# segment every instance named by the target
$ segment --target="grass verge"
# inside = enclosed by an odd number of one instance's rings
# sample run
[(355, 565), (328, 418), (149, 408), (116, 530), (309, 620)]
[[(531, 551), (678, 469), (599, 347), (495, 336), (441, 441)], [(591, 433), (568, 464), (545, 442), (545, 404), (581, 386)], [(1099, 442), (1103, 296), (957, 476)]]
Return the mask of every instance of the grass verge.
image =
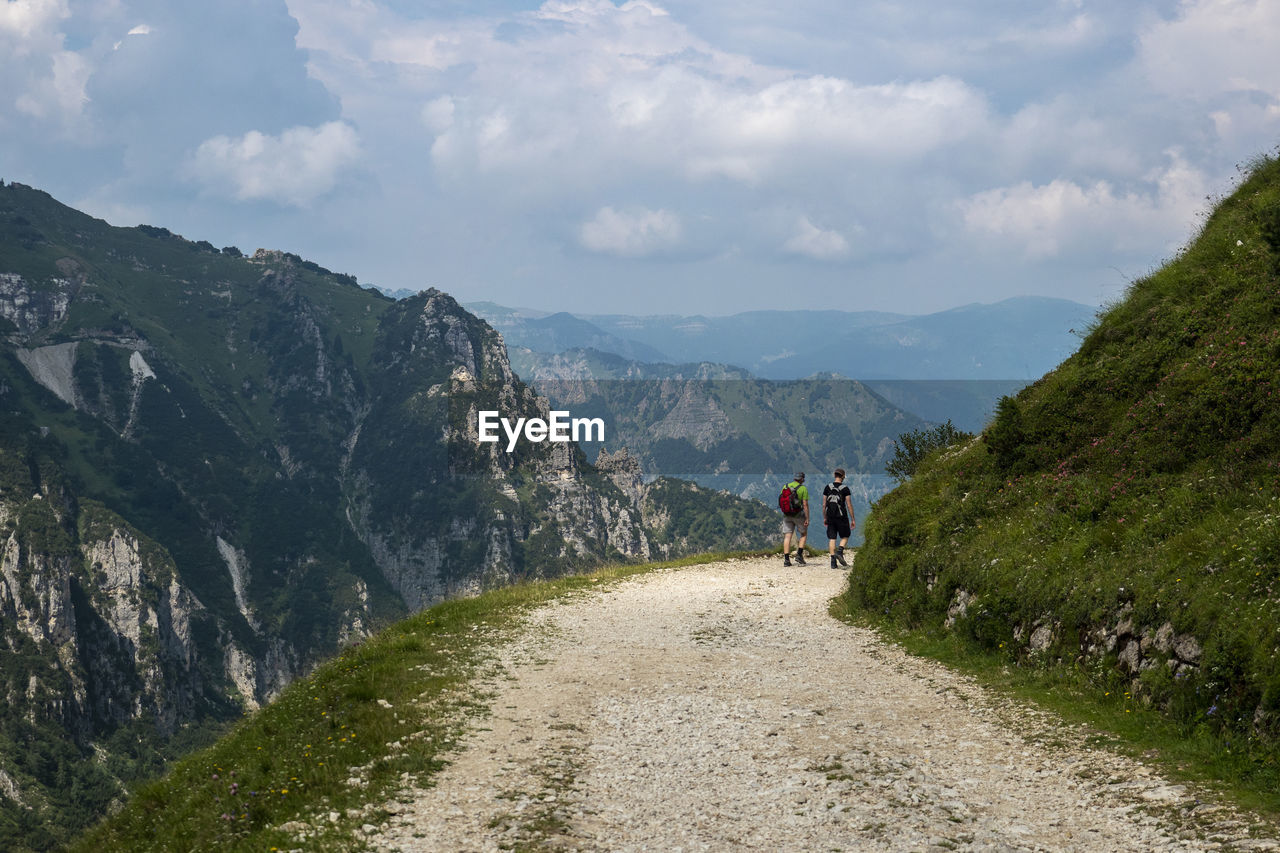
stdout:
[(177, 762), (164, 778), (137, 789), (125, 807), (70, 845), (70, 851), (270, 851), (274, 850), (347, 851), (363, 849), (359, 830), (366, 824), (378, 825), (390, 816), (384, 806), (401, 788), (426, 784), (447, 763), (446, 756), (473, 717), (487, 713), (487, 700), (475, 687), (496, 643), (512, 635), (528, 607), (651, 571), (756, 555), (719, 553), (659, 563), (607, 567), (596, 572), (495, 589), (474, 597), (445, 602), (403, 621), (351, 648), (288, 687), (275, 701), (245, 719), (217, 744)]
[(1264, 759), (1231, 743), (1230, 737), (1203, 727), (1191, 728), (1167, 717), (1121, 686), (1107, 691), (1077, 667), (1050, 663), (1027, 665), (990, 652), (952, 631), (930, 627), (908, 628), (886, 616), (852, 609), (842, 595), (832, 601), (830, 614), (842, 621), (868, 628), (913, 656), (932, 659), (969, 676), (998, 695), (1035, 705), (1057, 715), (1068, 724), (1088, 726), (1090, 743), (1142, 761), (1160, 770), (1166, 777), (1209, 792), (1256, 814), (1266, 824), (1265, 831), (1274, 832), (1280, 823), (1280, 769), (1274, 756)]

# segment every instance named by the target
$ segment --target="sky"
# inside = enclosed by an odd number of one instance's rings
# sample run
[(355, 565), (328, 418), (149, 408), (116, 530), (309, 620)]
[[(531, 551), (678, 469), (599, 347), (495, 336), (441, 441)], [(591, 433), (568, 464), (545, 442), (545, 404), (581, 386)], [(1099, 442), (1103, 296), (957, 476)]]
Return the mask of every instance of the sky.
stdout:
[(1280, 3), (1270, 0), (925, 0), (898, 2), (671, 0), (504, 2), (500, 0), (224, 0), (208, 5), (136, 0), (0, 0), (0, 178), (30, 184), (115, 225), (153, 224), (219, 246), (282, 249), (388, 289), (438, 287), (460, 299), (575, 313), (726, 314), (755, 309), (842, 309), (924, 313), (1019, 295), (1059, 296), (1095, 306), (1109, 302), (1179, 251), (1252, 159), (1275, 153), (1280, 142)]

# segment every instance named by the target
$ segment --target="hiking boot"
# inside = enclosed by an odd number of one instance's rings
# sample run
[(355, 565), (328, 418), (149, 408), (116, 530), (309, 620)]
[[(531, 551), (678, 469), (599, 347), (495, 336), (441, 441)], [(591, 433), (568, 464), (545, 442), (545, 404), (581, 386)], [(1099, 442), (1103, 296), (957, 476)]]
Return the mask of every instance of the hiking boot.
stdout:
[(784, 567), (792, 567), (791, 556), (789, 552), (784, 555), (784, 564), (783, 562)]
[(802, 566), (806, 565), (805, 555), (803, 550), (797, 551), (796, 561), (797, 565)]
[(830, 558), (830, 568), (834, 569), (838, 568), (837, 561), (837, 556), (833, 553)]
[[(839, 547), (834, 558), (836, 560), (838, 560), (840, 566), (848, 566), (847, 562), (845, 561), (844, 552), (845, 549), (843, 547)], [(835, 567), (833, 562), (833, 568)]]

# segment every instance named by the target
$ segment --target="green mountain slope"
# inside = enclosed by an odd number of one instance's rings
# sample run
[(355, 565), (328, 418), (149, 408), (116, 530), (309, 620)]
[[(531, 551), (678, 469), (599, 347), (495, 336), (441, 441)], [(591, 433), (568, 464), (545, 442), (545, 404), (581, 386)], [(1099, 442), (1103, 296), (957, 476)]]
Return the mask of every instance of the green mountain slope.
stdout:
[(1280, 729), (1280, 352), (1280, 161), (1260, 160), (1233, 195), (1218, 205), (1191, 246), (1161, 269), (1133, 285), (1125, 300), (1104, 314), (1073, 357), (1014, 398), (1006, 398), (982, 438), (930, 458), (913, 479), (876, 504), (848, 591), (849, 606), (883, 612), (914, 625), (947, 627), (998, 654), (1022, 661), (1057, 661), (1081, 667), (1100, 687), (1164, 710), (1176, 721), (1274, 757)]
[[(9, 649), (0, 672), (0, 849), (49, 848), (124, 796), (123, 783), (152, 773), (168, 758), (268, 699), (338, 649), (431, 602), (531, 577), (550, 577), (600, 564), (766, 541), (760, 505), (713, 496), (687, 483), (643, 484), (627, 470), (599, 471), (572, 444), (522, 443), (513, 453), (476, 442), (476, 410), (497, 409), (511, 417), (546, 417), (546, 406), (512, 372), (499, 334), (437, 289), (398, 302), (289, 253), (259, 250), (251, 258), (154, 227), (113, 228), (26, 186), (0, 186), (0, 640)], [(681, 524), (676, 510), (701, 522)]]

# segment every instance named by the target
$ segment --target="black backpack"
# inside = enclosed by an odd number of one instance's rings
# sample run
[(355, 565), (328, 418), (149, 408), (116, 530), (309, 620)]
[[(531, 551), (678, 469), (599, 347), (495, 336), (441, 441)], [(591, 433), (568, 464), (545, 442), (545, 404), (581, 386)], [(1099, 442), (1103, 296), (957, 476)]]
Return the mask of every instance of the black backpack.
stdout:
[(842, 492), (844, 485), (833, 482), (824, 490), (824, 518), (827, 524), (832, 524), (841, 520), (846, 514)]

